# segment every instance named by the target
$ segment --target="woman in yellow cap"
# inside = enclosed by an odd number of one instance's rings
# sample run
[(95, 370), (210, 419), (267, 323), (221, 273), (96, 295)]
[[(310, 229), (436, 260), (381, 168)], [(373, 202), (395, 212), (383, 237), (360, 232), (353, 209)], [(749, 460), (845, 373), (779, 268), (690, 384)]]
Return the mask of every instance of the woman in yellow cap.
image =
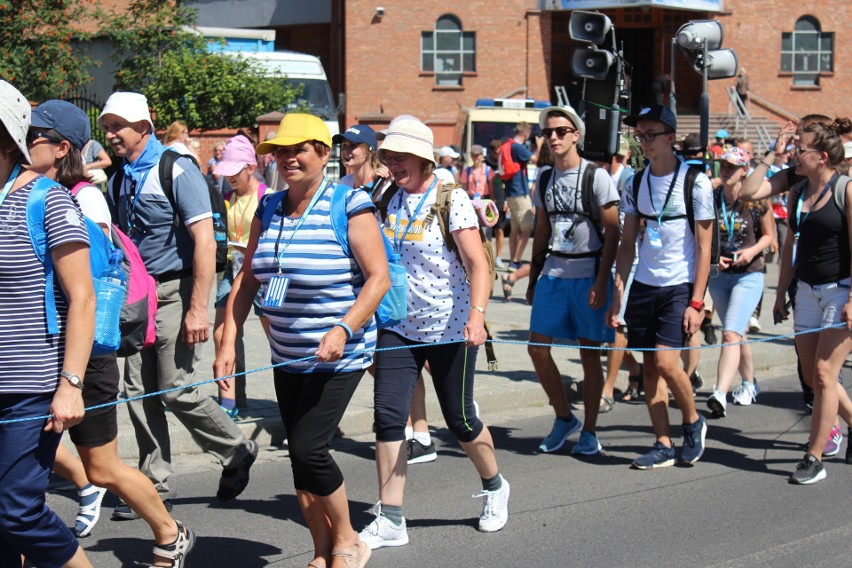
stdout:
[[(238, 326), (242, 325), (261, 282), (267, 284), (262, 307), (270, 322), (270, 338), (277, 400), (288, 436), (291, 463), (298, 500), (313, 538), (315, 553), (308, 566), (313, 568), (362, 567), (371, 553), (352, 528), (343, 476), (329, 452), (329, 443), (366, 368), (371, 364), (376, 342), (376, 327), (373, 315), (390, 284), (383, 244), (368, 193), (338, 185), (323, 175), (330, 154), (331, 136), (321, 118), (294, 112), (283, 117), (275, 137), (257, 146), (258, 154), (274, 153), (280, 174), (290, 189), (263, 197), (253, 221), (243, 267), (234, 282), (227, 306), (221, 347), (214, 365), (216, 376), (231, 374), (234, 364), (234, 341)], [(345, 209), (347, 234), (337, 233), (331, 219), (333, 203)]]

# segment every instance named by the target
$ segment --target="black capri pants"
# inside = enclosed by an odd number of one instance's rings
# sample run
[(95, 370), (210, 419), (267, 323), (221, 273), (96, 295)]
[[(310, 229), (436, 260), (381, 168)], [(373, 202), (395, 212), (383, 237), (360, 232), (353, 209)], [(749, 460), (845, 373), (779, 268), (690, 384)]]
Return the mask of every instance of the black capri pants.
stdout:
[(330, 444), (345, 411), (363, 375), (365, 370), (346, 373), (313, 373), (297, 374), (285, 372), (279, 368), (273, 368), (274, 384), (280, 412), (287, 434), (291, 465), (296, 490), (305, 491), (322, 497), (330, 495), (344, 483), (343, 475), (330, 453)]
[(379, 331), (378, 349), (397, 348), (387, 351), (377, 351), (374, 399), (374, 406), (377, 440), (383, 442), (405, 441), (405, 427), (410, 408), (414, 387), (426, 361), (429, 363), (433, 383), (444, 419), (450, 430), (460, 442), (470, 442), (477, 438), (485, 427), (474, 412), (473, 397), (475, 367), (478, 348), (468, 346), (464, 343), (438, 344), (420, 343), (410, 340), (390, 331)]

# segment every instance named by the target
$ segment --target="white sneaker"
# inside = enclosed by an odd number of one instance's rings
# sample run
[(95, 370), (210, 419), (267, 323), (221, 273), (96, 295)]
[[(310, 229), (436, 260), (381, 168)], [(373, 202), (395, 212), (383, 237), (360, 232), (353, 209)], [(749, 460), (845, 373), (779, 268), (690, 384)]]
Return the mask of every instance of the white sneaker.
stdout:
[(750, 405), (756, 401), (756, 397), (757, 395), (756, 390), (753, 384), (744, 381), (741, 386), (737, 387), (732, 393), (732, 397), (734, 404), (741, 405)]
[(473, 495), (473, 498), (484, 498), (483, 509), (479, 519), (478, 529), (483, 532), (495, 532), (501, 530), (505, 525), (508, 519), (508, 503), (510, 492), (510, 484), (501, 476), (501, 480), (502, 484), (501, 488), (495, 491), (482, 490), (480, 493)]
[(497, 257), (496, 259), (495, 257), (495, 267), (501, 269), (503, 269), (505, 266), (503, 261), (501, 258)]
[(748, 327), (748, 333), (756, 333), (762, 330), (759, 322), (757, 318), (752, 315), (749, 320)]
[(719, 390), (714, 390), (707, 401), (707, 405), (715, 417), (726, 417), (726, 394)]
[(375, 519), (360, 532), (359, 536), (360, 540), (365, 542), (370, 549), (373, 550), (384, 547), (392, 547), (403, 546), (409, 543), (409, 539), (407, 534), (405, 518), (403, 518), (401, 525), (397, 525), (385, 517), (381, 515), (381, 500), (372, 508), (371, 512), (376, 515)]

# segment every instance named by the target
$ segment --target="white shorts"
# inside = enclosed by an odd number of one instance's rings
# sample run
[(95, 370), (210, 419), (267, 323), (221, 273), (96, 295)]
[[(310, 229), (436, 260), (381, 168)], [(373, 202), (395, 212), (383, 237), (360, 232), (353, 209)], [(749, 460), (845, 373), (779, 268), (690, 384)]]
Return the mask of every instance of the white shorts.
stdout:
[(837, 282), (812, 286), (802, 281), (799, 281), (795, 299), (794, 322), (795, 332), (831, 326), (842, 322), (842, 309), (849, 299), (850, 289), (850, 277)]

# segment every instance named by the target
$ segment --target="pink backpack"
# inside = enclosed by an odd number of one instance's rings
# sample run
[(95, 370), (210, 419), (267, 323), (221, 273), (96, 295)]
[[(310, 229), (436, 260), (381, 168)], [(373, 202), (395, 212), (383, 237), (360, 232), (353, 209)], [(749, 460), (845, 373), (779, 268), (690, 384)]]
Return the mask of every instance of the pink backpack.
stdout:
[[(110, 234), (113, 245), (124, 253), (123, 267), (128, 276), (128, 290), (121, 312), (120, 319), (121, 341), (117, 354), (122, 357), (134, 354), (154, 344), (156, 336), (157, 293), (155, 280), (149, 274), (136, 246), (126, 234), (113, 224), (111, 227)], [(80, 189), (92, 184), (80, 182), (71, 189), (71, 193), (76, 196)]]

